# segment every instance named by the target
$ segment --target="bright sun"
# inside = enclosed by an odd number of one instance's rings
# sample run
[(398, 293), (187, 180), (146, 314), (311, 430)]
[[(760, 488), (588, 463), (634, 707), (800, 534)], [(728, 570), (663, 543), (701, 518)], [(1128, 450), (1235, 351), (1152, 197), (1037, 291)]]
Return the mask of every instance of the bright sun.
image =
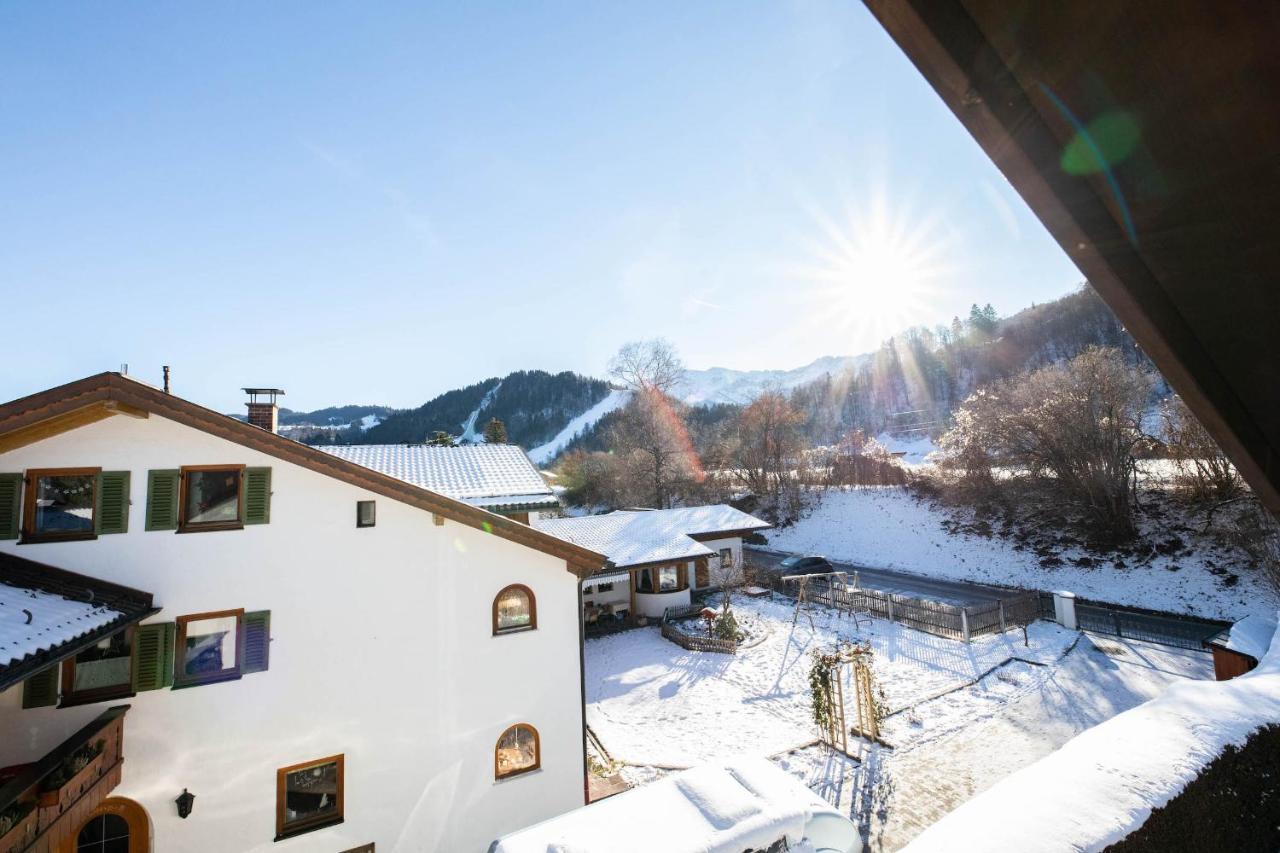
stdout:
[(802, 277), (816, 284), (809, 294), (815, 319), (828, 328), (852, 336), (859, 345), (874, 346), (890, 336), (933, 315), (933, 303), (938, 293), (937, 284), (946, 271), (941, 261), (948, 241), (939, 235), (935, 220), (912, 217), (906, 212), (892, 213), (881, 196), (877, 196), (865, 211), (851, 211), (839, 222), (823, 216), (819, 221), (824, 239), (815, 248), (815, 263), (801, 272)]

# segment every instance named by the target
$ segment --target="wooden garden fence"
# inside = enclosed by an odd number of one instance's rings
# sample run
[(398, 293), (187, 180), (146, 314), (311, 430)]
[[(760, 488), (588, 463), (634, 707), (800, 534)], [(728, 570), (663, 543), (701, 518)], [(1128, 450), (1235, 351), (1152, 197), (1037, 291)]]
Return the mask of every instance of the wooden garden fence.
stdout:
[[(1001, 632), (1014, 627), (1024, 626), (1040, 617), (1039, 594), (1035, 592), (1015, 593), (1006, 598), (981, 604), (962, 606), (829, 582), (809, 585), (806, 594), (808, 600), (842, 610), (867, 614), (939, 636), (968, 642), (972, 637)], [(779, 579), (775, 579), (773, 590), (792, 599), (796, 592), (789, 588)]]
[(688, 650), (712, 652), (736, 655), (737, 645), (735, 641), (687, 633), (679, 627), (677, 620), (683, 620), (701, 614), (702, 605), (690, 605), (681, 607), (670, 607), (665, 609), (661, 622), (661, 632), (663, 637)]

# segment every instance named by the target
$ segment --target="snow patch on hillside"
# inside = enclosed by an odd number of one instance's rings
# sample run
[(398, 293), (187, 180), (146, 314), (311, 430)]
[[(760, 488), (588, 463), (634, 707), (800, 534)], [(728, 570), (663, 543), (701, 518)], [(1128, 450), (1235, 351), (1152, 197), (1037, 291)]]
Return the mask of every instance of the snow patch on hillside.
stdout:
[(1155, 556), (1150, 563), (1116, 569), (1109, 560), (1091, 569), (1069, 564), (1072, 559), (1088, 555), (1067, 547), (1060, 553), (1065, 565), (1043, 568), (1033, 550), (1017, 550), (1011, 540), (945, 531), (941, 523), (949, 517), (942, 507), (897, 488), (858, 488), (823, 491), (811, 513), (789, 528), (767, 532), (769, 546), (791, 552), (819, 554), (872, 567), (892, 568), (932, 577), (1002, 584), (1044, 590), (1068, 589), (1083, 598), (1234, 621), (1252, 613), (1273, 611), (1280, 606), (1280, 598), (1258, 574), (1241, 565), (1227, 566), (1239, 574), (1232, 586), (1206, 566), (1207, 552), (1177, 557)]
[(592, 427), (607, 414), (623, 407), (630, 398), (632, 392), (625, 390), (612, 390), (605, 397), (585, 412), (574, 418), (550, 441), (529, 451), (530, 459), (537, 465), (545, 465), (555, 458), (571, 441)]
[(471, 412), (466, 420), (462, 425), (462, 432), (459, 438), (459, 442), (476, 443), (484, 442), (483, 431), (478, 435), (475, 430), (475, 425), (480, 415), (493, 401), (502, 385), (500, 381), (483, 396), (476, 409)]
[(903, 461), (913, 465), (923, 464), (928, 456), (937, 450), (936, 446), (927, 434), (912, 436), (896, 436), (885, 432), (875, 437), (876, 441), (885, 446), (891, 453), (900, 454)]

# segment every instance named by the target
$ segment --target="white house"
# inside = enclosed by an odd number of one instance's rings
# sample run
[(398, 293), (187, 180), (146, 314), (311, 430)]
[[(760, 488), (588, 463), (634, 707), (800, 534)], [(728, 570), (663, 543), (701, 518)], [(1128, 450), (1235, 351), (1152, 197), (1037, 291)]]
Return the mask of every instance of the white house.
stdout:
[(589, 624), (611, 619), (633, 621), (638, 617), (660, 618), (666, 608), (690, 604), (692, 591), (713, 587), (719, 566), (741, 566), (743, 537), (772, 525), (725, 504), (684, 508), (618, 511), (602, 515), (538, 520), (533, 522), (536, 529), (607, 556), (611, 564), (583, 581), (584, 619)]
[(508, 444), (479, 444), (450, 447), (419, 444), (323, 446), (317, 449), (420, 487), (526, 523), (540, 513), (550, 511), (558, 514), (560, 502), (522, 448)]
[(605, 564), (602, 554), (201, 407), (118, 374), (102, 374), (0, 406), (0, 769), (0, 815), (12, 807), (26, 834), (5, 851), (77, 850), (78, 839), (129, 836), (108, 849), (175, 851), (483, 851), (492, 837), (583, 804), (585, 784), (578, 583)]

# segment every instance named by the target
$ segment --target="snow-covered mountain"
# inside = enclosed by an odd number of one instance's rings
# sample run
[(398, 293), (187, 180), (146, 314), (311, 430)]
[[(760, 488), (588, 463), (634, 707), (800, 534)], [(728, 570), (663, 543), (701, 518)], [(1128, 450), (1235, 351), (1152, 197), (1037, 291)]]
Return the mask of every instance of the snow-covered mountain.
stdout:
[(732, 403), (748, 403), (767, 388), (787, 390), (812, 382), (828, 374), (836, 375), (866, 362), (871, 356), (824, 356), (804, 366), (786, 370), (737, 370), (719, 367), (700, 370), (687, 370), (682, 383), (676, 388), (676, 395), (689, 404)]

